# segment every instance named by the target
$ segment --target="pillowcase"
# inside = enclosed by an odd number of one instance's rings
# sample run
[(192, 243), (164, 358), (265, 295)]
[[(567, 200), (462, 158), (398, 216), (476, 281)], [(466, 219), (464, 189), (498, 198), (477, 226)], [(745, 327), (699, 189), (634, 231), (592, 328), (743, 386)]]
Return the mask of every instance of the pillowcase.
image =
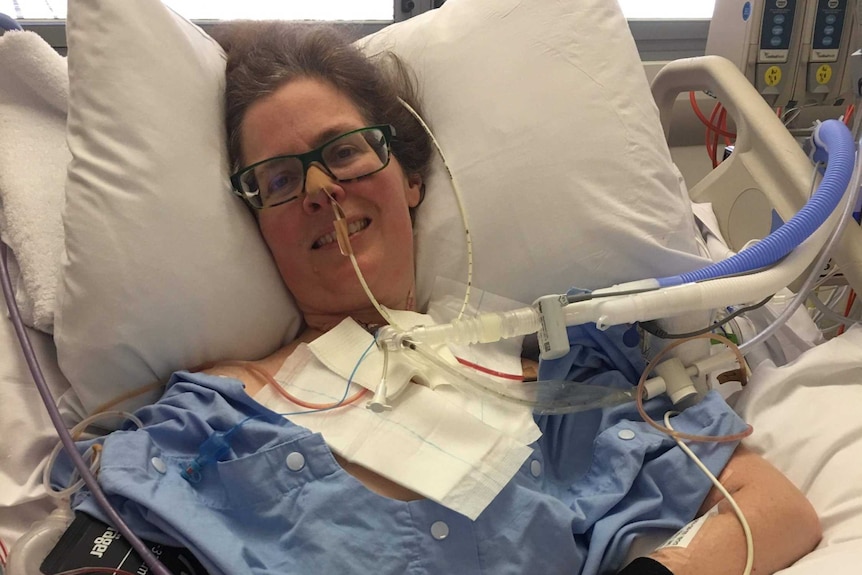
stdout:
[[(261, 357), (295, 333), (299, 320), (250, 217), (228, 191), (222, 122), (223, 54), (199, 29), (173, 14), (158, 1), (103, 2), (70, 0), (68, 22), (70, 83), (69, 145), (73, 156), (67, 185), (66, 250), (55, 331), (62, 369), (89, 410), (127, 391), (165, 378), (173, 370), (216, 359)], [(689, 202), (675, 170), (628, 26), (616, 3), (599, 0), (450, 0), (442, 8), (387, 28), (361, 42), (370, 53), (391, 48), (415, 68), (424, 99), (424, 109), (464, 193), (474, 244), (474, 286), (527, 304), (540, 295), (686, 271), (699, 265)], [(426, 200), (417, 212), (417, 297), (424, 307), (437, 276), (466, 280), (465, 238), (448, 182), (439, 164), (429, 179)]]
[[(219, 359), (260, 357), (272, 351), (298, 330), (298, 315), (259, 235), (253, 217), (229, 191), (223, 116), (224, 55), (220, 47), (197, 27), (173, 13), (158, 0), (91, 1), (69, 0), (67, 25), (70, 90), (67, 140), (73, 158), (68, 170), (64, 219), (65, 249), (58, 295), (55, 335), (60, 365), (88, 412), (127, 392), (165, 379), (172, 371)], [(158, 397), (156, 390), (135, 403), (149, 402)]]
[[(0, 453), (2, 457), (0, 468), (0, 540), (9, 547), (37, 521), (45, 518), (56, 506), (56, 501), (44, 492), (42, 478), (43, 464), (58, 441), (57, 436), (29, 370), (11, 320), (4, 313), (0, 320)], [(53, 345), (50, 336), (25, 326), (43, 375), (55, 400), (59, 400), (61, 413), (70, 428), (76, 418), (74, 407), (66, 402), (69, 385), (59, 370)]]
[[(551, 3), (538, 0), (448, 1), (441, 8), (386, 28), (361, 42), (369, 53), (391, 50), (403, 58), (417, 74), (426, 120), (433, 130), (463, 193), (474, 247), (474, 284), (485, 290), (529, 304), (541, 295), (564, 292), (572, 286), (593, 289), (624, 281), (675, 274), (704, 264), (696, 255), (691, 206), (671, 159), (658, 114), (628, 25), (616, 2), (601, 0), (569, 0)], [(428, 182), (426, 197), (417, 217), (417, 299), (425, 303), (437, 274), (466, 282), (466, 246), (463, 229), (446, 172), (439, 164)]]

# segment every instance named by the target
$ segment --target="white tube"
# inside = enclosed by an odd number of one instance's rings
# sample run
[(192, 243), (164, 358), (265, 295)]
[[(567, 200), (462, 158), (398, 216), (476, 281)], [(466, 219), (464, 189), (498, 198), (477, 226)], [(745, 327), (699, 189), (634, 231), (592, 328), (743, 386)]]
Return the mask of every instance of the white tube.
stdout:
[(472, 318), (455, 320), (447, 324), (427, 326), (418, 326), (399, 333), (393, 333), (385, 328), (379, 333), (379, 338), (383, 344), (390, 346), (390, 349), (399, 349), (404, 339), (420, 342), (431, 346), (449, 343), (463, 345), (494, 342), (513, 337), (536, 333), (540, 327), (538, 313), (531, 307), (504, 312), (481, 314)]
[(602, 298), (570, 304), (565, 308), (566, 324), (571, 325), (595, 322), (600, 329), (615, 325), (675, 316), (694, 311), (712, 309), (741, 303), (758, 301), (780, 290), (799, 277), (820, 251), (841, 215), (836, 210), (825, 223), (779, 264), (761, 272), (744, 276), (717, 279), (693, 284), (688, 284), (614, 298)]
[[(633, 323), (760, 300), (780, 290), (796, 279), (819, 253), (841, 215), (837, 211), (818, 229), (779, 264), (758, 273), (677, 286), (623, 296), (598, 298), (572, 303), (564, 307), (565, 323), (570, 326), (593, 322), (601, 329), (612, 325)], [(456, 320), (447, 324), (417, 327), (398, 333), (386, 328), (379, 334), (380, 341), (392, 349), (399, 349), (404, 338), (430, 345), (483, 343), (538, 332), (540, 322), (536, 309), (529, 307), (506, 312), (482, 314), (473, 318)]]
[[(851, 180), (838, 221), (821, 251), (811, 271), (795, 297), (769, 326), (750, 340), (740, 346), (740, 353), (746, 353), (773, 335), (808, 298), (808, 294), (815, 284), (829, 257), (848, 223), (853, 221), (852, 215), (862, 176), (862, 142), (857, 145), (856, 162)], [(841, 207), (840, 202), (836, 209)]]
[(591, 293), (594, 295), (598, 295), (613, 294), (618, 292), (627, 291), (653, 290), (660, 287), (658, 280), (654, 278), (649, 279), (645, 279), (618, 284), (605, 288), (596, 289)]
[(862, 321), (849, 318), (842, 315), (830, 308), (827, 304), (822, 302), (816, 297), (811, 298), (813, 305), (822, 313), (821, 317), (825, 317), (833, 321), (846, 326), (854, 325), (862, 323)]

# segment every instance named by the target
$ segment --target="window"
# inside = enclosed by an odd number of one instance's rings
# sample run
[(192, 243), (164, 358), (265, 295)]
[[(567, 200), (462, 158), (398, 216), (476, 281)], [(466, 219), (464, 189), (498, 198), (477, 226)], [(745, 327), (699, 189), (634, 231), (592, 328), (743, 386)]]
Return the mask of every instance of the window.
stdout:
[(710, 19), (712, 16), (715, 0), (619, 0), (619, 4), (627, 18), (632, 19)]
[(65, 0), (60, 1), (42, 0), (0, 0), (0, 12), (16, 19), (65, 19), (66, 15), (66, 4)]
[[(268, 0), (164, 0), (166, 4), (187, 18), (198, 20), (214, 20), (240, 18), (276, 18), (299, 19), (341, 20), (373, 20), (393, 21), (393, 0), (326, 0), (279, 2)], [(45, 20), (66, 18), (66, 0), (0, 0), (0, 12), (19, 19)]]
[[(183, 16), (201, 23), (205, 30), (213, 21), (236, 18), (318, 19), (350, 22), (349, 32), (357, 37), (374, 32), (394, 21), (399, 21), (442, 5), (445, 0), (295, 0), (276, 2), (269, 0), (162, 0)], [(646, 61), (664, 60), (703, 55), (709, 23), (715, 0), (618, 0), (627, 17), (641, 57)], [(67, 0), (0, 0), (0, 12), (20, 20), (23, 27), (37, 32), (62, 53), (66, 53), (65, 24)]]
[(664, 61), (703, 55), (705, 50), (707, 34), (716, 0), (618, 0), (621, 8), (628, 20), (642, 60), (647, 61)]
[[(278, 18), (344, 20), (393, 20), (393, 0), (325, 0), (278, 2), (266, 0), (163, 0), (186, 18), (208, 20), (238, 18)], [(711, 17), (715, 0), (618, 0), (628, 19), (707, 19)], [(0, 12), (21, 19), (66, 19), (66, 0), (0, 0)]]

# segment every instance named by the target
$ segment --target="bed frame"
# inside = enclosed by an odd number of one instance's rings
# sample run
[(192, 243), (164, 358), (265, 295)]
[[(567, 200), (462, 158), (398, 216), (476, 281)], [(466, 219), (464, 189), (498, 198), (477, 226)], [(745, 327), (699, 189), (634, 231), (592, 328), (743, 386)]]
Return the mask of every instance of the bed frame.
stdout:
[[(718, 98), (735, 122), (737, 135), (733, 153), (715, 169), (689, 190), (692, 201), (711, 203), (723, 235), (734, 251), (739, 251), (749, 240), (762, 237), (770, 231), (773, 208), (784, 222), (794, 215), (807, 201), (811, 186), (812, 163), (778, 117), (747, 79), (729, 60), (718, 56), (704, 56), (673, 61), (664, 66), (654, 79), (651, 87), (659, 112), (666, 139), (670, 132), (670, 123), (674, 102), (681, 92), (706, 90)], [(862, 287), (862, 227), (850, 225), (846, 227), (832, 255), (850, 286), (858, 293)]]

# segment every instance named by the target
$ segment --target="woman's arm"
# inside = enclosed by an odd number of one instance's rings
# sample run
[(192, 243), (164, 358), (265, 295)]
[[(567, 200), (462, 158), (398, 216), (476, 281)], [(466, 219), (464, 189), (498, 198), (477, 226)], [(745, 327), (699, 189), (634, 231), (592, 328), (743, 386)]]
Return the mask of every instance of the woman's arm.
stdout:
[[(752, 573), (766, 575), (787, 567), (814, 548), (821, 538), (821, 527), (815, 511), (803, 494), (779, 471), (760, 456), (740, 445), (719, 477), (720, 481), (736, 500), (750, 526), (754, 543), (754, 566)], [(718, 514), (708, 518), (687, 547), (665, 547), (649, 555), (676, 575), (742, 575), (746, 560), (746, 544), (743, 530), (734, 511), (718, 490), (714, 486), (699, 509), (699, 516), (718, 504)]]

